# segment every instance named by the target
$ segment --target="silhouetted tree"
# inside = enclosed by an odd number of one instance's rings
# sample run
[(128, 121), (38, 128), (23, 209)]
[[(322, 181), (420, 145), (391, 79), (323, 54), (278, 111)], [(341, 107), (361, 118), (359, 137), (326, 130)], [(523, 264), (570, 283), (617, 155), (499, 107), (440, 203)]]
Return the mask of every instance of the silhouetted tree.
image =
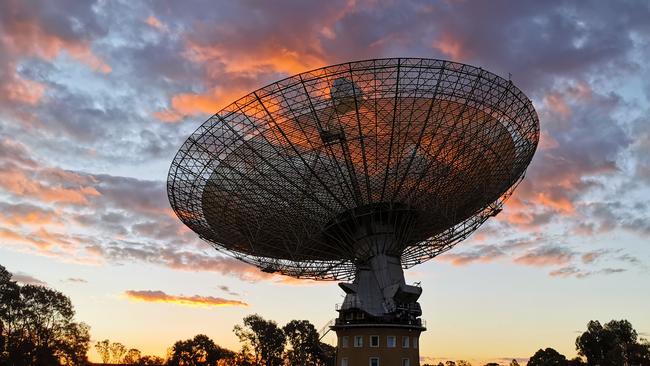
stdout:
[(122, 358), (126, 352), (126, 347), (122, 344), (118, 342), (113, 342), (110, 346), (111, 360), (112, 358), (113, 363), (121, 363), (122, 359)]
[(650, 342), (646, 339), (642, 338), (637, 344), (633, 346), (631, 363), (642, 366), (650, 366)]
[(290, 365), (303, 366), (312, 366), (317, 364), (319, 358), (320, 348), (319, 335), (313, 324), (306, 320), (292, 320), (282, 328), (291, 347), (291, 350), (287, 352), (287, 358)]
[(254, 353), (255, 361), (255, 365), (278, 366), (283, 363), (282, 357), (286, 341), (286, 337), (283, 331), (277, 325), (274, 321), (269, 321), (265, 320), (260, 316), (256, 314), (247, 316), (243, 320), (243, 326), (237, 325), (233, 329), (241, 342), (245, 342), (250, 344)]
[(527, 366), (567, 366), (567, 362), (566, 357), (558, 352), (552, 348), (547, 348), (545, 349), (540, 349), (528, 360)]
[(451, 361), (446, 361), (445, 364), (445, 366), (456, 366), (456, 363), (455, 362), (450, 360)]
[(172, 348), (170, 357), (168, 361), (168, 366), (216, 366), (219, 360), (230, 358), (234, 356), (233, 352), (218, 346), (206, 335), (199, 334), (192, 339), (181, 341), (177, 341)]
[(109, 363), (110, 361), (110, 342), (108, 339), (104, 339), (106, 340), (96, 342), (94, 346), (101, 358), (103, 363)]
[(485, 366), (500, 366), (499, 364), (494, 362), (491, 362), (484, 365)]
[(628, 320), (612, 320), (603, 326), (597, 321), (590, 321), (587, 326), (587, 331), (585, 332), (576, 339), (576, 348), (579, 354), (586, 357), (588, 366), (596, 366), (594, 365), (606, 366), (649, 365), (650, 353), (648, 347), (638, 340), (638, 335)]
[(509, 366), (520, 366), (517, 360), (515, 359), (514, 359), (510, 362)]
[(456, 366), (472, 366), (470, 362), (463, 360), (458, 360), (456, 364), (458, 365)]
[(166, 362), (163, 358), (157, 356), (145, 355), (140, 358), (137, 364), (140, 365), (162, 365)]
[(243, 344), (241, 351), (235, 355), (234, 361), (234, 365), (241, 366), (252, 366), (256, 365), (256, 363), (254, 355), (250, 352), (250, 348), (247, 344)]
[(142, 355), (140, 350), (132, 348), (127, 351), (126, 352), (122, 360), (122, 363), (127, 364), (138, 364)]
[(74, 310), (69, 298), (57, 291), (41, 286), (27, 285), (21, 286), (11, 280), (11, 275), (4, 267), (0, 266), (0, 331), (3, 340), (0, 352), (0, 363), (17, 366), (28, 365), (57, 365), (61, 364), (72, 365), (85, 364), (89, 341), (89, 328), (85, 324), (74, 322)]
[(579, 356), (574, 358), (568, 361), (568, 366), (584, 366), (586, 365)]
[(319, 364), (323, 366), (334, 366), (336, 361), (336, 348), (328, 344), (319, 341), (320, 347), (319, 357)]

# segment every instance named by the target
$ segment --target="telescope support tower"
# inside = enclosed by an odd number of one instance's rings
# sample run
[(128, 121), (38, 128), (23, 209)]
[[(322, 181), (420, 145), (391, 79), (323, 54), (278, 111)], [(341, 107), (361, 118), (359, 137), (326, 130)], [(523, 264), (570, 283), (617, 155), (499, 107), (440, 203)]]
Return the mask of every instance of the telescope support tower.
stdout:
[(419, 365), (419, 352), (418, 348), (420, 332), (426, 330), (420, 318), (422, 312), (418, 300), (422, 292), (420, 287), (406, 284), (399, 254), (395, 255), (386, 254), (401, 246), (393, 223), (404, 222), (404, 219), (394, 220), (399, 215), (383, 213), (383, 215), (355, 216), (354, 221), (358, 224), (348, 231), (348, 237), (356, 239), (352, 246), (360, 257), (356, 266), (355, 280), (350, 283), (338, 283), (346, 294), (344, 301), (337, 309), (340, 314), (331, 328), (337, 333), (338, 341), (337, 366), (370, 365), (376, 360), (377, 365)]

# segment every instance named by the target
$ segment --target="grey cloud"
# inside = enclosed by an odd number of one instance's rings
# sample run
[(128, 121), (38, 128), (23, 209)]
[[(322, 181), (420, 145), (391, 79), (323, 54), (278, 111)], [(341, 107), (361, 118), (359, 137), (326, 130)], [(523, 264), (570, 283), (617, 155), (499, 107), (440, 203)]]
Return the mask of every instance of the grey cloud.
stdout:
[(582, 270), (572, 266), (567, 266), (550, 272), (549, 275), (556, 277), (569, 277), (584, 278), (596, 275), (609, 275), (621, 273), (628, 270), (624, 268), (605, 268), (597, 270), (589, 271)]
[(30, 285), (47, 286), (47, 283), (36, 278), (32, 276), (22, 272), (16, 272), (16, 273), (12, 275), (11, 280), (21, 283), (21, 284)]
[(582, 262), (586, 264), (590, 264), (594, 262), (605, 255), (612, 252), (610, 250), (606, 250), (602, 249), (600, 250), (587, 252), (582, 254), (581, 257)]
[(450, 262), (455, 265), (465, 265), (477, 262), (489, 262), (502, 257), (506, 255), (499, 247), (492, 245), (483, 245), (472, 249), (458, 252), (447, 253), (440, 257), (439, 258)]
[(514, 259), (515, 263), (541, 267), (546, 266), (562, 265), (568, 263), (572, 260), (576, 253), (566, 247), (551, 245), (544, 245), (546, 246), (541, 246), (528, 251), (522, 255)]
[(82, 284), (88, 283), (88, 281), (82, 278), (78, 278), (70, 277), (72, 278), (68, 278), (64, 281), (72, 283), (84, 283)]
[(232, 290), (227, 286), (222, 285), (217, 287), (219, 288), (219, 289), (227, 293), (232, 296), (240, 296), (240, 294)]

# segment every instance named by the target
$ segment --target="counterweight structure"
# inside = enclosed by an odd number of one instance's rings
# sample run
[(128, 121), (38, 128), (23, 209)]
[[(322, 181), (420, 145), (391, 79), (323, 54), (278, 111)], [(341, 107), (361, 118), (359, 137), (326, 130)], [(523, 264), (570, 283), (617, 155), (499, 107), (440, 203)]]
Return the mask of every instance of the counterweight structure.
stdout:
[(352, 281), (339, 284), (346, 294), (335, 328), (364, 324), (402, 324), (422, 330), (418, 300), (422, 288), (406, 284), (402, 270), (443, 253), (468, 236), (490, 217), (496, 215), (523, 176), (539, 141), (539, 121), (531, 102), (513, 83), (480, 68), (453, 62), (431, 59), (391, 58), (344, 63), (298, 74), (252, 92), (215, 114), (187, 139), (172, 162), (167, 185), (170, 203), (181, 220), (217, 249), (267, 271), (302, 278)]

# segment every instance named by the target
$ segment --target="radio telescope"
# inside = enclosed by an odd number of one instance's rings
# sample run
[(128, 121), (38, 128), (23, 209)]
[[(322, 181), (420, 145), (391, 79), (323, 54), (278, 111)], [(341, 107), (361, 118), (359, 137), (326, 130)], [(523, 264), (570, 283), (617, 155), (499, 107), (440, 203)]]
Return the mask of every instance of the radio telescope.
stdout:
[(313, 70), (275, 82), (235, 101), (202, 124), (181, 147), (171, 165), (167, 185), (170, 204), (180, 219), (213, 247), (266, 271), (302, 278), (351, 281), (338, 284), (347, 293), (333, 328), (340, 338), (337, 365), (393, 364), (408, 358), (410, 365), (418, 365), (417, 337), (425, 328), (420, 319), (420, 287), (406, 284), (402, 270), (428, 260), (452, 248), (498, 212), (521, 180), (539, 141), (539, 121), (531, 102), (513, 83), (483, 69), (459, 63), (432, 59), (393, 58), (351, 62)]

